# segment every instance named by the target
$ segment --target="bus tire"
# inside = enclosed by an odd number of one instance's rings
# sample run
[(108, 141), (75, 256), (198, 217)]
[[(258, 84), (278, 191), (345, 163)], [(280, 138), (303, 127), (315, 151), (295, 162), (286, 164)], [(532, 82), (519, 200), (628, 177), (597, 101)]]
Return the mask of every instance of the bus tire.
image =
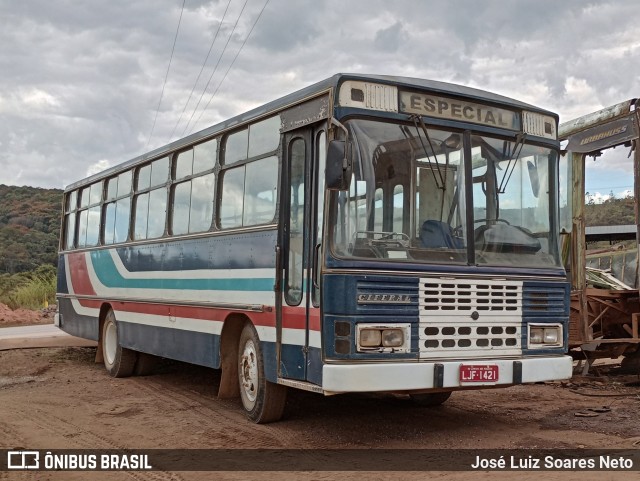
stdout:
[(147, 376), (153, 373), (158, 364), (159, 358), (156, 356), (148, 353), (138, 352), (137, 354), (137, 358), (133, 374), (137, 376)]
[(452, 393), (451, 391), (446, 391), (444, 392), (412, 394), (411, 393), (410, 398), (414, 404), (425, 407), (434, 406), (438, 406), (442, 404), (447, 401), (450, 397)]
[(251, 324), (247, 322), (240, 336), (238, 356), (238, 376), (241, 401), (249, 419), (258, 424), (263, 424), (279, 420), (282, 416), (285, 407), (287, 390), (285, 386), (272, 383), (266, 380), (264, 372), (264, 362), (259, 340), (256, 330)]
[(101, 340), (105, 367), (111, 376), (116, 378), (132, 376), (137, 360), (137, 352), (129, 349), (124, 348), (120, 345), (120, 341), (117, 322), (113, 311), (109, 310), (106, 315), (103, 326)]

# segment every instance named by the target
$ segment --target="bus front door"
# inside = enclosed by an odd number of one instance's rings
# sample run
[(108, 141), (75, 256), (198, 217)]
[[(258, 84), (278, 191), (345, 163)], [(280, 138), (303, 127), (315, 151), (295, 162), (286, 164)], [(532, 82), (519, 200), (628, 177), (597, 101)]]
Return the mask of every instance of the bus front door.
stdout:
[(324, 178), (325, 133), (323, 128), (306, 127), (286, 134), (284, 138), (283, 175), (281, 206), (280, 264), (277, 274), (282, 276), (282, 296), (277, 309), (277, 325), (279, 369), (278, 374), (280, 378), (311, 381), (319, 384), (321, 378), (320, 323), (318, 267), (320, 247), (319, 243), (322, 221)]

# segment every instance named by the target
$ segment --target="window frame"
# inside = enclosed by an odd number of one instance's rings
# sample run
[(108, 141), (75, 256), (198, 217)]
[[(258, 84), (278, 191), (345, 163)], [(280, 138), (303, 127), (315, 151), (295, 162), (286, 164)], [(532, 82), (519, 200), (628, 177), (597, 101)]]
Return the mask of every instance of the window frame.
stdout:
[[(101, 179), (77, 189), (79, 199), (78, 204), (81, 204), (82, 195), (83, 195), (85, 191), (88, 192), (88, 204), (85, 206), (79, 206), (76, 212), (75, 243), (75, 248), (89, 248), (96, 247), (101, 245), (101, 234), (103, 221), (102, 214), (102, 208), (105, 195), (105, 179)], [(98, 221), (96, 243), (89, 245), (86, 243), (89, 231), (89, 210), (99, 210), (99, 217)], [(84, 240), (82, 244), (80, 242), (80, 223), (81, 217), (86, 211), (86, 217), (87, 215)], [(98, 201), (91, 203), (91, 192), (92, 188), (100, 183), (100, 198)]]
[[(131, 205), (132, 213), (130, 220), (130, 237), (132, 241), (143, 241), (165, 237), (167, 234), (167, 214), (169, 207), (169, 191), (168, 187), (171, 182), (172, 160), (173, 154), (162, 156), (138, 166), (134, 167), (133, 192)], [(151, 203), (150, 200), (152, 193), (163, 188), (165, 192), (165, 202), (164, 225), (163, 232), (158, 236), (149, 237), (149, 230), (149, 215)], [(144, 237), (138, 238), (136, 229), (138, 218), (138, 204), (139, 198), (148, 193), (145, 229)], [(153, 178), (153, 164), (168, 158), (167, 178), (163, 184), (157, 184), (153, 185), (151, 181)], [(150, 168), (149, 177), (149, 184), (140, 190), (139, 186), (140, 176), (140, 171), (146, 168)]]
[[(107, 246), (125, 243), (130, 241), (132, 232), (131, 226), (134, 185), (134, 169), (130, 168), (119, 172), (105, 179), (104, 180), (104, 198), (102, 206), (102, 216), (100, 234), (100, 245)], [(115, 226), (117, 222), (117, 206), (118, 202), (129, 197), (129, 211), (127, 236), (124, 241), (120, 241), (106, 242), (106, 222), (107, 218), (106, 213), (109, 205), (113, 204), (115, 209), (114, 226), (114, 237), (115, 235)], [(130, 179), (129, 191), (125, 194), (118, 195), (119, 190), (120, 176), (128, 172), (131, 174)], [(116, 178), (119, 181), (116, 185), (116, 193), (115, 197), (107, 199), (109, 183)]]
[[(167, 206), (167, 220), (165, 228), (167, 235), (174, 237), (210, 232), (216, 228), (215, 218), (218, 205), (216, 201), (217, 197), (217, 189), (219, 173), (219, 165), (220, 137), (213, 137), (175, 152), (172, 155), (172, 160), (170, 168), (169, 202)], [(213, 182), (212, 205), (211, 221), (208, 228), (204, 230), (191, 231), (191, 209), (193, 197), (193, 180), (204, 177), (211, 174), (214, 176)], [(191, 184), (188, 209), (189, 215), (189, 220), (187, 223), (187, 232), (174, 234), (173, 229), (173, 223), (175, 211), (175, 194), (177, 187), (188, 182), (192, 183)], [(197, 147), (210, 142), (216, 143), (212, 167), (194, 173), (193, 168), (196, 162), (196, 155)], [(191, 152), (191, 174), (176, 178), (178, 165), (178, 158), (186, 152)]]
[[(79, 188), (66, 193), (64, 199), (64, 204), (62, 226), (64, 234), (61, 239), (61, 250), (65, 251), (74, 249), (76, 245), (77, 222), (78, 218), (77, 214), (78, 210), (79, 196)], [(69, 229), (68, 220), (73, 215), (73, 226), (71, 234), (71, 241), (69, 245)], [(74, 198), (75, 202), (71, 206), (71, 198)]]
[[(275, 118), (280, 118), (280, 113), (276, 113), (259, 119), (251, 123), (224, 134), (219, 145), (219, 152), (218, 156), (219, 164), (215, 202), (214, 222), (216, 230), (226, 230), (250, 228), (274, 224), (279, 214), (279, 199), (281, 187), (282, 165), (282, 151), (283, 133), (281, 128), (278, 132), (278, 142), (274, 150), (266, 151), (256, 155), (249, 157), (248, 154), (251, 150), (251, 126), (267, 120)], [(269, 221), (256, 224), (244, 225), (245, 207), (246, 183), (247, 176), (246, 171), (246, 166), (270, 157), (276, 157), (277, 164), (277, 168), (274, 198), (275, 206), (273, 215)], [(226, 173), (230, 170), (244, 168), (244, 178), (242, 195), (243, 203), (243, 209), (241, 224), (223, 228), (220, 216), (223, 201), (222, 196), (224, 189), (224, 178)], [(228, 164), (225, 162), (227, 143), (229, 138), (242, 131), (247, 131), (247, 157), (239, 160), (235, 160)]]

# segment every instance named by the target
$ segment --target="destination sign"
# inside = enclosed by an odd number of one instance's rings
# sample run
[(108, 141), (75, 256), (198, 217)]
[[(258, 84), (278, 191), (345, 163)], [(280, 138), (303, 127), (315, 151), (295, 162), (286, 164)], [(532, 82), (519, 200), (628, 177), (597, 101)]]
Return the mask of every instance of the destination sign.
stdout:
[(487, 126), (516, 130), (520, 130), (520, 119), (517, 113), (506, 109), (445, 97), (421, 93), (400, 91), (400, 110), (407, 113), (436, 117), (442, 119), (464, 121)]

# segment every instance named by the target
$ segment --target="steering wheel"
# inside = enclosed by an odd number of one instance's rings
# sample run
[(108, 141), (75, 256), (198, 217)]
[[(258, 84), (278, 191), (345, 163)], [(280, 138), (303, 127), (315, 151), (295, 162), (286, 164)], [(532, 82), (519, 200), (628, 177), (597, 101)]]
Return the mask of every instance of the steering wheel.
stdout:
[(507, 220), (499, 218), (493, 219), (484, 218), (482, 219), (474, 219), (474, 224), (477, 223), (489, 221), (496, 222), (500, 222), (504, 223), (508, 225), (512, 225)]

